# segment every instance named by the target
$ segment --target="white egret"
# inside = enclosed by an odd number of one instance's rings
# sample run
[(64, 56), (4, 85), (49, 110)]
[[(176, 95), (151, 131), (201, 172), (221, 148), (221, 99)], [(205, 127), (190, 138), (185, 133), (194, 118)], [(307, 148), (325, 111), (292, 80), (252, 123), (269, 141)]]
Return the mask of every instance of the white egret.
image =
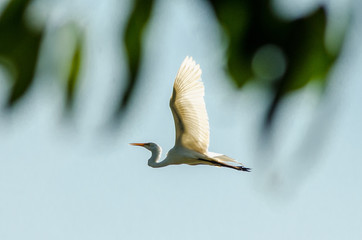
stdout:
[(151, 142), (147, 143), (132, 143), (130, 145), (141, 146), (152, 152), (152, 156), (148, 161), (148, 165), (155, 168), (178, 164), (201, 165), (209, 165), (221, 167), (226, 167), (248, 172), (250, 169), (245, 167), (239, 162), (225, 155), (211, 152), (208, 151), (209, 141), (209, 124), (204, 99), (204, 86), (201, 80), (201, 71), (200, 66), (196, 64), (192, 57), (186, 57), (182, 63), (176, 77), (173, 88), (173, 92), (170, 101), (170, 105), (175, 123), (176, 137), (175, 146), (168, 152), (167, 156), (163, 161), (159, 161), (161, 156), (162, 151), (161, 147), (156, 144)]

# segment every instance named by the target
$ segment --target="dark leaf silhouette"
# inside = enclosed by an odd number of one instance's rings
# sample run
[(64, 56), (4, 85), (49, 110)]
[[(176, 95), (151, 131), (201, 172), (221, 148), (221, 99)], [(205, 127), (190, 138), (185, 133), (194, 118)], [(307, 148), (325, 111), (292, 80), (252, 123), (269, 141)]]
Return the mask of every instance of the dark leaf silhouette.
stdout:
[(154, 0), (149, 0), (145, 1), (139, 0), (135, 0), (134, 3), (133, 9), (127, 23), (123, 41), (125, 46), (128, 66), (128, 77), (126, 81), (126, 86), (124, 91), (120, 96), (120, 100), (116, 114), (117, 119), (121, 113), (125, 111), (130, 99), (133, 94), (135, 87), (137, 83), (137, 76), (138, 78), (140, 64), (142, 60), (142, 55), (143, 33), (151, 15), (154, 3)]
[(78, 84), (82, 60), (82, 38), (78, 36), (77, 36), (71, 64), (69, 72), (67, 81), (66, 100), (66, 106), (68, 110), (71, 110), (74, 102), (74, 98), (76, 93), (76, 89)]
[[(271, 6), (270, 1), (259, 0), (253, 1), (243, 0), (245, 1), (227, 0), (225, 1), (209, 0), (214, 10), (229, 39), (227, 55), (228, 63), (228, 71), (238, 87), (242, 87), (247, 81), (255, 81), (256, 77), (252, 67), (252, 62), (257, 51), (264, 47), (269, 45), (276, 46), (283, 54), (287, 63), (284, 73), (269, 80), (269, 87), (273, 94), (270, 104), (265, 114), (264, 123), (264, 131), (268, 132), (272, 126), (273, 121), (279, 105), (284, 96), (289, 92), (304, 87), (309, 81), (316, 80), (322, 81), (322, 85), (326, 84), (328, 72), (336, 59), (337, 54), (333, 54), (327, 51), (324, 43), (324, 39), (326, 27), (326, 13), (325, 8), (321, 7), (313, 13), (302, 18), (290, 21), (284, 20), (275, 15)], [(277, 57), (270, 54), (264, 57), (270, 58), (269, 63), (274, 63)]]
[(12, 107), (17, 101), (21, 99), (30, 87), (33, 81), (41, 41), (43, 33), (43, 30), (32, 29), (31, 27), (26, 24), (24, 17), (24, 13), (30, 2), (29, 0), (15, 0), (10, 1), (0, 18), (0, 60), (9, 71), (12, 74), (13, 80), (11, 91), (8, 97), (7, 107)]

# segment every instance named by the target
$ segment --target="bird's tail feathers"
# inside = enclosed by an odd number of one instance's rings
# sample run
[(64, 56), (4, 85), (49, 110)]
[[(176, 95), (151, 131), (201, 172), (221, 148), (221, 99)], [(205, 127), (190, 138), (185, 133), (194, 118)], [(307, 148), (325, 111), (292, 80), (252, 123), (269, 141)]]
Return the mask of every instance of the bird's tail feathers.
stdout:
[(243, 165), (241, 163), (234, 159), (225, 155), (215, 153), (211, 153), (211, 157), (214, 159), (224, 162), (230, 162), (238, 164), (239, 164)]
[[(213, 165), (221, 167), (226, 167), (231, 168), (236, 170), (250, 172), (251, 170), (250, 168), (246, 168), (243, 164), (237, 161), (236, 160), (225, 155), (214, 153), (209, 153), (209, 157), (206, 159), (202, 159), (212, 164)], [(236, 164), (238, 165), (233, 165)]]

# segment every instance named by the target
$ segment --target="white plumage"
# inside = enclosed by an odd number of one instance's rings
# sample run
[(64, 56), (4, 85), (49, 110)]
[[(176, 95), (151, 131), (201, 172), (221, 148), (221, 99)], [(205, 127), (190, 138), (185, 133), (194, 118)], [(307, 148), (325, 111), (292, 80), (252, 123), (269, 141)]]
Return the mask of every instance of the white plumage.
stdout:
[(227, 156), (216, 153), (208, 152), (209, 142), (209, 126), (208, 117), (204, 100), (204, 86), (201, 80), (201, 70), (199, 65), (190, 57), (186, 57), (182, 63), (177, 73), (173, 88), (173, 92), (170, 100), (170, 104), (175, 124), (176, 135), (175, 146), (168, 152), (167, 156), (163, 161), (159, 161), (162, 150), (161, 147), (154, 143), (133, 143), (131, 145), (142, 146), (151, 151), (152, 155), (147, 164), (152, 167), (161, 167), (174, 164), (184, 164), (195, 165), (204, 164), (231, 168), (244, 171), (250, 171), (250, 169), (245, 167), (237, 161)]
[(176, 140), (175, 145), (179, 144), (192, 150), (202, 153), (207, 153), (209, 142), (209, 124), (204, 99), (204, 86), (201, 80), (201, 71), (200, 66), (195, 63), (191, 57), (186, 57), (181, 66), (178, 72), (174, 83), (173, 92), (170, 102), (170, 107), (172, 111), (175, 123), (176, 133)]

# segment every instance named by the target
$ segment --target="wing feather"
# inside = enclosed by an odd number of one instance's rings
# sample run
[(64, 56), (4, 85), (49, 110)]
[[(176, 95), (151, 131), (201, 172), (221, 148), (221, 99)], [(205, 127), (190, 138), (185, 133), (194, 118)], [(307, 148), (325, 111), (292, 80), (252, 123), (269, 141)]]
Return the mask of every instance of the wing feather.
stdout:
[(173, 88), (173, 93), (170, 100), (170, 107), (172, 111), (175, 123), (176, 133), (176, 141), (175, 145), (181, 145), (189, 149), (202, 153), (207, 153), (209, 144), (209, 122), (204, 100), (204, 86), (201, 80), (201, 71), (200, 66), (196, 64), (192, 57), (186, 57), (180, 67), (175, 80)]

